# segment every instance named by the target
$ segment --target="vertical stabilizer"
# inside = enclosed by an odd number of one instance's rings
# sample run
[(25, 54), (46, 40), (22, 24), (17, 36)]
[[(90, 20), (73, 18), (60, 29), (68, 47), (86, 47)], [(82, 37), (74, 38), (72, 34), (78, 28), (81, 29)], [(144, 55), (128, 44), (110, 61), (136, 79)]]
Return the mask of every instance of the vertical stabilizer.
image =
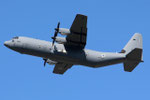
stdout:
[(143, 49), (142, 36), (140, 33), (135, 33), (126, 45), (123, 49), (124, 51), (125, 49), (125, 53), (128, 54), (129, 53), (136, 48), (141, 49)]
[(135, 33), (131, 39), (129, 41), (125, 47), (123, 48), (122, 53), (125, 53), (126, 55), (126, 59), (124, 63), (124, 70), (130, 72), (141, 62), (143, 62), (142, 58), (143, 50), (142, 35), (139, 33)]

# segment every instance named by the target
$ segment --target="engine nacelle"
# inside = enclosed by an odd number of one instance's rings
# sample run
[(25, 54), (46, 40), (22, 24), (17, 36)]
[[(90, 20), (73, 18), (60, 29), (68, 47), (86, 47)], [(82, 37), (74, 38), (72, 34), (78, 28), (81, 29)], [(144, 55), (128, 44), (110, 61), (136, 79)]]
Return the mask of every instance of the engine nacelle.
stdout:
[(59, 28), (59, 33), (62, 35), (66, 35), (70, 34), (70, 30), (65, 28)]
[(62, 44), (66, 43), (66, 38), (62, 37), (56, 37), (55, 41), (60, 44)]
[(51, 65), (57, 64), (57, 62), (53, 61), (49, 59), (48, 58), (47, 63)]

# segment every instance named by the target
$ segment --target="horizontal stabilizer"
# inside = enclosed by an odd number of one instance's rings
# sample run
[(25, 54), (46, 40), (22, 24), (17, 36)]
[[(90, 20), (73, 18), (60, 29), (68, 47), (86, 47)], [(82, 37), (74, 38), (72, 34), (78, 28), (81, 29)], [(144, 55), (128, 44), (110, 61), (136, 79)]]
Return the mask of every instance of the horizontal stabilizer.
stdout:
[(130, 72), (134, 71), (132, 70), (141, 62), (135, 61), (126, 61), (124, 64), (124, 71)]

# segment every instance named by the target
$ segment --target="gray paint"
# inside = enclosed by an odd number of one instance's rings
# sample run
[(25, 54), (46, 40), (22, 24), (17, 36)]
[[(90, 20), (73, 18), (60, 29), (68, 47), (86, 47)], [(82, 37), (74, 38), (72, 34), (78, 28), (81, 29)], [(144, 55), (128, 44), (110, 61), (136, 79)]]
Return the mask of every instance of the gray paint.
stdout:
[[(53, 72), (59, 74), (63, 74), (66, 70), (70, 68), (74, 65), (83, 65), (91, 67), (101, 67), (103, 66), (115, 64), (123, 62), (124, 64), (124, 70), (127, 71), (131, 72), (142, 60), (142, 53), (143, 49), (142, 42), (142, 35), (138, 33), (135, 34), (130, 40), (120, 53), (99, 52), (97, 51), (89, 50), (84, 48), (86, 44), (87, 32), (87, 16), (79, 14), (77, 14), (70, 29), (60, 28), (59, 27), (60, 23), (59, 22), (55, 31), (54, 37), (52, 37), (54, 46), (51, 42), (26, 37), (16, 37), (11, 40), (4, 43), (4, 45), (11, 49), (21, 53), (23, 54), (27, 54), (43, 58), (45, 62), (44, 63), (44, 67), (46, 63), (51, 64), (55, 64), (55, 67)], [(57, 37), (58, 32), (59, 33), (66, 36), (65, 38), (61, 37)], [(55, 45), (54, 42), (58, 42)]]
[(97, 67), (109, 65), (118, 63), (123, 62), (125, 58), (125, 54), (119, 53), (113, 53), (101, 52), (85, 49), (81, 50), (75, 49), (72, 48), (72, 49), (66, 47), (62, 44), (55, 44), (53, 48), (52, 45), (52, 43), (47, 41), (40, 40), (26, 37), (20, 37), (17, 39), (13, 39), (9, 41), (6, 41), (4, 44), (11, 49), (21, 53), (23, 54), (27, 54), (44, 58), (50, 59), (57, 62), (62, 62), (71, 64), (76, 65), (83, 65), (93, 67)]
[(71, 47), (64, 44), (59, 44), (55, 43), (53, 47), (52, 44), (52, 43), (47, 41), (36, 39), (31, 38), (27, 37), (16, 37), (10, 40), (5, 42), (4, 45), (9, 48), (22, 54), (26, 54), (35, 56), (40, 57), (44, 58), (42, 59), (48, 59), (45, 61), (49, 64), (55, 64), (55, 67), (53, 72), (58, 74), (62, 74), (68, 69), (72, 67), (72, 65), (84, 65), (86, 66), (95, 68), (110, 65), (120, 63), (124, 63), (124, 70), (130, 72), (141, 62), (143, 62), (142, 59), (142, 53), (143, 49), (142, 44), (142, 35), (138, 33), (135, 33), (135, 34), (130, 40), (120, 53), (102, 52), (86, 49), (76, 48)]

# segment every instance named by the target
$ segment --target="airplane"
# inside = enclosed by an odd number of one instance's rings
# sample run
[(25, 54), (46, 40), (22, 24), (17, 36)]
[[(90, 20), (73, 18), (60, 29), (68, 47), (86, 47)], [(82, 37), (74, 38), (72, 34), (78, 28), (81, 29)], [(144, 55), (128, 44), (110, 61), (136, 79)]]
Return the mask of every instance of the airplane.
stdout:
[[(53, 38), (52, 36), (53, 41), (51, 42), (32, 38), (19, 36), (15, 37), (8, 41), (5, 41), (4, 44), (7, 47), (13, 50), (22, 54), (26, 54), (43, 58), (44, 62), (44, 67), (47, 63), (51, 65), (55, 65), (53, 72), (53, 73), (58, 74), (63, 74), (74, 65), (81, 65), (96, 68), (114, 64), (123, 63), (124, 67), (124, 71), (131, 72), (132, 72), (135, 67), (141, 62), (143, 62), (143, 56), (142, 51), (143, 53), (142, 35), (139, 33), (135, 33), (133, 36), (126, 45), (120, 52), (100, 52), (92, 50), (86, 49), (85, 49), (87, 37), (87, 16), (81, 14), (77, 14), (70, 28), (71, 29), (62, 28), (58, 28), (60, 27), (60, 23), (59, 21), (56, 29), (55, 27), (55, 32)], [(56, 36), (59, 34), (67, 36), (65, 37), (60, 37)]]

